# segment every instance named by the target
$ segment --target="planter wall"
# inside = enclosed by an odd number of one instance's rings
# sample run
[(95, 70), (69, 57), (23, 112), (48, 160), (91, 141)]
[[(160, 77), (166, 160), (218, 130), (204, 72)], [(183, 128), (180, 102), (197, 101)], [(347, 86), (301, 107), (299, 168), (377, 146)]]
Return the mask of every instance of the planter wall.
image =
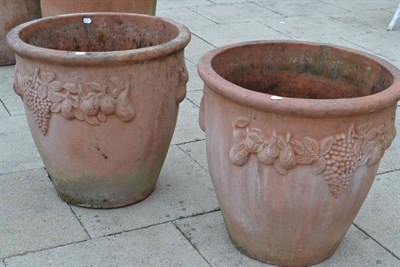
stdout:
[(168, 150), (175, 126), (179, 104), (185, 97), (188, 76), (184, 62), (183, 50), (190, 40), (190, 32), (183, 26), (169, 20), (144, 15), (99, 13), (89, 13), (47, 18), (21, 25), (12, 30), (8, 36), (8, 42), (17, 55), (14, 89), (23, 100), (31, 133), (49, 174), (61, 198), (75, 205), (106, 208), (122, 206), (134, 203), (148, 196), (153, 190)]
[(24, 22), (32, 20), (41, 17), (40, 6), (40, 0), (0, 0), (0, 65), (10, 65), (15, 64), (15, 57), (13, 52), (8, 46), (6, 42), (6, 36), (9, 31), (16, 26)]
[(154, 15), (156, 10), (156, 4), (157, 0), (89, 0), (81, 1), (83, 0), (42, 0), (40, 1), (42, 13), (44, 17), (70, 13), (95, 12), (118, 12), (139, 13), (151, 15)]
[(253, 42), (219, 48), (203, 56), (198, 65), (199, 73), (205, 84), (200, 113), (200, 125), (205, 130), (209, 170), (229, 235), (238, 248), (249, 256), (263, 262), (286, 266), (304, 266), (317, 263), (327, 258), (335, 251), (358, 212), (372, 184), (385, 149), (389, 147), (396, 134), (395, 125), (396, 104), (400, 97), (400, 72), (392, 65), (375, 57), (344, 48), (308, 43), (284, 42)]

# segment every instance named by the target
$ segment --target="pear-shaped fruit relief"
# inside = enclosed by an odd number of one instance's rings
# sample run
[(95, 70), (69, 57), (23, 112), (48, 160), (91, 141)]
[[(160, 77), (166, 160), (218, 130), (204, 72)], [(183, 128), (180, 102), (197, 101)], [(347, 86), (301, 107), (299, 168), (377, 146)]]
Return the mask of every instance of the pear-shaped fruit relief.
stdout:
[(130, 84), (116, 77), (112, 77), (105, 83), (91, 82), (81, 83), (61, 82), (56, 79), (56, 74), (52, 72), (44, 72), (37, 68), (30, 74), (22, 75), (17, 69), (14, 88), (24, 100), (28, 108), (32, 113), (41, 132), (46, 136), (49, 126), (49, 122), (52, 113), (58, 113), (64, 118), (68, 120), (75, 119), (85, 121), (91, 125), (97, 126), (107, 121), (107, 116), (115, 115), (125, 122), (129, 122), (133, 119), (135, 114), (134, 105), (130, 97)]
[(383, 155), (385, 150), (389, 147), (395, 136), (396, 132), (394, 122), (394, 118), (376, 127), (368, 123), (360, 125), (356, 128), (351, 124), (347, 133), (341, 133), (325, 137), (320, 140), (312, 137), (306, 136), (301, 139), (292, 138), (291, 133), (287, 133), (286, 136), (280, 135), (274, 130), (268, 138), (260, 128), (250, 128), (251, 121), (247, 118), (242, 116), (236, 119), (232, 124), (233, 130), (233, 144), (229, 152), (229, 157), (232, 163), (238, 166), (244, 166), (250, 158), (252, 154), (256, 155), (259, 162), (265, 165), (273, 166), (276, 171), (283, 176), (286, 176), (290, 170), (294, 169), (299, 165), (307, 165), (311, 166), (313, 175), (322, 175), (329, 187), (330, 192), (334, 197), (338, 197), (347, 187), (354, 175), (357, 168), (362, 165), (371, 166), (379, 162)]
[(116, 101), (116, 115), (122, 120), (126, 122), (132, 120), (135, 115), (135, 111), (133, 106), (131, 103), (129, 96), (129, 90), (125, 88), (117, 98)]

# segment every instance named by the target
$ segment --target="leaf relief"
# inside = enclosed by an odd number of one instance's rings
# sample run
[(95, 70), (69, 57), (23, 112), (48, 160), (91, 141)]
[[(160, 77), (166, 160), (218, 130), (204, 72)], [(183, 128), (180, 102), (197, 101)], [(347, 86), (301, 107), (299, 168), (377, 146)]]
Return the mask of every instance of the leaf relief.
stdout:
[(244, 117), (238, 117), (235, 121), (233, 125), (236, 127), (240, 128), (244, 128), (248, 126), (250, 122), (250, 120), (248, 118)]

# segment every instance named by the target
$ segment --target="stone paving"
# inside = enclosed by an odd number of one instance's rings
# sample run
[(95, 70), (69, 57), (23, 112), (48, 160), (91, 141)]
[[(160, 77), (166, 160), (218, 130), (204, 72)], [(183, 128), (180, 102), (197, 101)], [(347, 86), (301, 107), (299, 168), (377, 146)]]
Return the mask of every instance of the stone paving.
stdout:
[[(12, 78), (14, 66), (0, 66), (0, 267), (29, 266), (268, 266), (248, 258), (237, 251), (229, 239), (218, 206), (208, 172), (205, 151), (204, 133), (198, 127), (197, 119), (203, 84), (196, 73), (196, 65), (201, 55), (218, 46), (238, 42), (261, 39), (282, 39), (315, 41), (336, 44), (361, 50), (377, 55), (400, 67), (400, 26), (390, 33), (386, 29), (398, 5), (398, 1), (392, 0), (279, 0), (158, 0), (157, 15), (174, 19), (188, 26), (192, 32), (192, 40), (185, 53), (190, 76), (187, 96), (181, 107), (175, 134), (155, 191), (149, 198), (133, 206), (110, 210), (88, 209), (72, 206), (59, 199), (48, 177), (29, 132), (22, 103), (12, 90)], [(398, 136), (382, 160), (378, 174), (367, 199), (334, 256), (317, 266), (400, 266), (400, 137)], [(400, 115), (397, 111), (397, 128), (400, 129)]]

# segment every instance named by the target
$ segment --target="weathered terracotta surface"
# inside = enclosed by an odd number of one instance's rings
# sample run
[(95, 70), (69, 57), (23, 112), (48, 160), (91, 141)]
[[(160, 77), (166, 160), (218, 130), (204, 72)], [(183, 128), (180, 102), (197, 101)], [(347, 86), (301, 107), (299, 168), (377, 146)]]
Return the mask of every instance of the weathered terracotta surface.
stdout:
[(207, 158), (211, 177), (230, 237), (240, 250), (249, 256), (263, 262), (286, 266), (304, 266), (317, 263), (327, 258), (335, 251), (359, 210), (372, 184), (385, 149), (389, 147), (395, 135), (395, 115), (396, 103), (400, 98), (400, 71), (393, 66), (375, 57), (344, 48), (308, 43), (286, 42), (253, 42), (219, 48), (203, 56), (198, 65), (199, 73), (205, 84), (200, 113), (200, 124), (206, 133)]
[(139, 13), (151, 15), (154, 15), (156, 10), (156, 4), (157, 0), (84, 0), (86, 1), (78, 0), (40, 0), (41, 8), (43, 17), (52, 16), (69, 13), (96, 12), (116, 12)]
[(179, 104), (185, 97), (188, 76), (184, 62), (183, 50), (190, 40), (190, 32), (182, 25), (169, 20), (145, 15), (92, 13), (90, 14), (68, 15), (38, 20), (21, 25), (12, 30), (8, 36), (10, 47), (15, 51), (17, 60), (14, 84), (14, 90), (23, 100), (31, 132), (47, 170), (60, 196), (65, 200), (75, 205), (107, 208), (132, 204), (146, 197), (153, 191), (167, 152), (175, 127)]
[(13, 52), (8, 46), (6, 40), (7, 33), (13, 28), (21, 23), (41, 17), (40, 4), (40, 0), (0, 0), (0, 65), (10, 65), (15, 64), (15, 57)]

